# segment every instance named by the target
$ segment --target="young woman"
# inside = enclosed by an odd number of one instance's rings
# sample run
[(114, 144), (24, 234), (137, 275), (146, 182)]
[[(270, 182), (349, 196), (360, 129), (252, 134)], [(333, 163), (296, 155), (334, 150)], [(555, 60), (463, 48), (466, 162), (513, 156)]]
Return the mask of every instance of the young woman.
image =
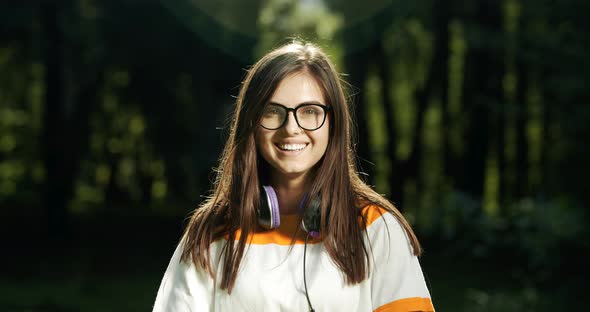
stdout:
[(422, 252), (419, 242), (405, 219), (393, 205), (366, 185), (360, 178), (355, 168), (355, 158), (351, 135), (352, 122), (346, 97), (334, 66), (323, 52), (314, 45), (294, 42), (268, 53), (249, 70), (238, 96), (229, 136), (221, 158), (212, 194), (193, 214), (161, 282), (153, 311), (434, 311), (417, 256)]

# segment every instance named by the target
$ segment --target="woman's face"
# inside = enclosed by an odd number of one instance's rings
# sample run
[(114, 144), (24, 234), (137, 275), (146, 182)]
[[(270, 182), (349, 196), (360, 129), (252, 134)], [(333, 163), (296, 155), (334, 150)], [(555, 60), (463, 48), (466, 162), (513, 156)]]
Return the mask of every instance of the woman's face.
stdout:
[[(279, 129), (269, 130), (259, 125), (256, 134), (256, 143), (262, 157), (270, 164), (272, 178), (292, 178), (304, 176), (321, 158), (324, 154), (328, 145), (330, 121), (327, 115), (324, 124), (319, 129), (312, 131), (302, 129), (297, 123), (293, 112), (288, 112), (286, 121)], [(270, 103), (279, 104), (289, 108), (295, 108), (304, 103), (327, 105), (320, 87), (312, 76), (305, 72), (298, 72), (288, 76), (281, 81), (271, 98)]]

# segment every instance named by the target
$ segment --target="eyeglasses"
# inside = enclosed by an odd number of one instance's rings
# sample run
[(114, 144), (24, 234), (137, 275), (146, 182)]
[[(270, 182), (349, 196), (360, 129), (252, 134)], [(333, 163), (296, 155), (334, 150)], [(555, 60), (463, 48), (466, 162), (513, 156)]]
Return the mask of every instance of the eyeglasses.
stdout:
[(263, 111), (260, 123), (262, 127), (268, 130), (275, 130), (281, 128), (286, 123), (289, 111), (294, 113), (295, 120), (299, 127), (305, 130), (312, 131), (316, 130), (323, 126), (327, 114), (332, 108), (328, 106), (319, 104), (302, 104), (294, 108), (289, 108), (277, 103), (268, 103)]

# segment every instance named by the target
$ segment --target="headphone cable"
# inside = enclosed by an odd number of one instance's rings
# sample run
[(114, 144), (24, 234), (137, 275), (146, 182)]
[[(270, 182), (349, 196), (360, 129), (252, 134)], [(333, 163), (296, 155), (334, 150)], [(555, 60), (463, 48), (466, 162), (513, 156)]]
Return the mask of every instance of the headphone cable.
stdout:
[(305, 292), (306, 297), (309, 307), (309, 311), (311, 312), (315, 312), (315, 311), (312, 306), (308, 293), (306, 278), (306, 256), (307, 244), (308, 240), (311, 235), (309, 233), (306, 237), (304, 247), (303, 266), (303, 273)]

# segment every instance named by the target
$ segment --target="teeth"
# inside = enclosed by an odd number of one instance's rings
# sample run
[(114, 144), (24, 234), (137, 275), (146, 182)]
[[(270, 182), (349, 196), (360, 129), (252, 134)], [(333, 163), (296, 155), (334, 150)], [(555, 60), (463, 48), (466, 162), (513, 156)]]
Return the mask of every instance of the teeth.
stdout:
[(296, 151), (304, 149), (306, 146), (306, 144), (282, 144), (278, 145), (278, 147), (283, 150)]

